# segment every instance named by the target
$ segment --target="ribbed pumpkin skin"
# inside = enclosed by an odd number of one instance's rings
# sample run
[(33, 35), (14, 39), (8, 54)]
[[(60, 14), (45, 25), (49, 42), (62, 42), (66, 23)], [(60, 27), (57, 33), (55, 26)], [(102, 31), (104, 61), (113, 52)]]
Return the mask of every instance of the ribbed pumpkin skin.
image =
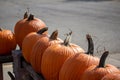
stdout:
[(62, 40), (58, 38), (59, 39), (53, 40), (52, 40), (47, 36), (45, 36), (43, 37), (37, 41), (33, 47), (31, 54), (31, 57), (30, 62), (33, 68), (36, 72), (41, 73), (41, 62), (42, 56), (44, 52), (49, 46), (62, 42)]
[(96, 64), (98, 64), (99, 60), (97, 57), (93, 57), (93, 56), (82, 53), (80, 54), (76, 54), (68, 59), (69, 60), (66, 60), (61, 69), (59, 75), (59, 80), (81, 80), (81, 78), (83, 74), (84, 71), (90, 66)]
[(111, 74), (108, 74), (104, 76), (101, 80), (120, 80), (120, 73), (115, 73)]
[(47, 33), (43, 34), (39, 34), (35, 32), (32, 32), (28, 34), (24, 39), (22, 45), (22, 50), (23, 56), (28, 63), (30, 63), (30, 58), (32, 49), (34, 45), (38, 40), (46, 35), (47, 35)]
[(64, 44), (55, 44), (57, 45), (53, 45), (47, 48), (43, 55), (42, 59), (41, 68), (42, 73), (45, 79), (46, 80), (59, 80), (59, 72), (62, 66), (66, 59), (67, 59), (71, 56), (79, 52), (84, 52), (84, 50), (78, 46), (74, 44), (70, 44), (69, 46), (65, 46)]
[(22, 43), (25, 36), (31, 32), (36, 32), (46, 26), (44, 22), (41, 20), (37, 18), (32, 19), (34, 20), (28, 21), (28, 19), (26, 18), (24, 19), (23, 19), (17, 22), (14, 28), (15, 35), (17, 44), (18, 44), (21, 49), (22, 47)]
[[(118, 69), (114, 66), (110, 64), (105, 64), (106, 59), (109, 53), (109, 51), (105, 51), (102, 55), (101, 57), (98, 65), (93, 65), (91, 66), (87, 69), (85, 71), (83, 75), (81, 80), (101, 80), (105, 75), (112, 73), (119, 72), (119, 69)], [(88, 79), (88, 78), (89, 78), (90, 79)]]
[(115, 66), (108, 64), (103, 68), (97, 68), (97, 66), (95, 65), (89, 67), (85, 72), (83, 76), (82, 80), (100, 80), (106, 75), (112, 73), (119, 72), (119, 71)]
[(16, 48), (16, 43), (14, 33), (13, 35), (12, 31), (8, 30), (3, 30), (1, 31), (0, 32), (0, 55), (5, 55), (9, 53)]

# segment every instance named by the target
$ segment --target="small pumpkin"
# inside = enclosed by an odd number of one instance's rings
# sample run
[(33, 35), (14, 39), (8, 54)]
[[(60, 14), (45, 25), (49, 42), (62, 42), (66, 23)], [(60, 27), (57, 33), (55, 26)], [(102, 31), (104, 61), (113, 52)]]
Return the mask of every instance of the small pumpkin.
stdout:
[(101, 57), (98, 65), (93, 65), (91, 66), (87, 69), (86, 70), (84, 73), (84, 74), (81, 80), (100, 80), (106, 75), (112, 73), (112, 74), (116, 72), (119, 72), (119, 69), (118, 69), (114, 66), (110, 64), (106, 64), (105, 66), (105, 61), (109, 53), (108, 51), (105, 51)]
[(16, 43), (14, 33), (10, 30), (4, 30), (0, 28), (0, 55), (6, 55), (10, 53), (12, 53), (10, 52), (16, 48)]
[(58, 44), (52, 45), (46, 49), (44, 53), (43, 54), (41, 65), (41, 71), (45, 79), (46, 80), (59, 80), (59, 72), (63, 64), (66, 60), (67, 59), (75, 54), (82, 52), (84, 52), (84, 50), (79, 46), (75, 44), (70, 43), (71, 34), (71, 32), (64, 41), (64, 42)]
[(98, 64), (99, 60), (99, 58), (98, 58), (94, 56), (93, 57), (94, 50), (94, 46), (93, 41), (90, 35), (88, 35), (90, 34), (86, 35), (86, 37), (88, 41), (88, 51), (86, 52), (76, 54), (71, 57), (65, 61), (59, 73), (59, 80), (81, 80), (81, 78), (85, 70), (90, 66), (96, 64)]
[(63, 41), (59, 38), (58, 37), (58, 30), (56, 30), (50, 35), (52, 36), (45, 35), (37, 41), (34, 45), (32, 49), (31, 54), (30, 62), (33, 68), (36, 72), (41, 73), (41, 62), (42, 56), (44, 52), (49, 46), (62, 42)]
[(114, 73), (105, 75), (101, 80), (120, 80), (120, 72), (118, 73)]
[(38, 40), (43, 37), (43, 36), (49, 34), (47, 33), (48, 27), (46, 27), (41, 29), (37, 32), (32, 32), (27, 35), (24, 39), (22, 45), (22, 52), (23, 56), (28, 63), (30, 63), (30, 58), (32, 49), (34, 45), (37, 41)]
[(111, 73), (113, 74), (108, 74), (104, 76), (101, 80), (120, 80), (120, 73)]
[(45, 23), (41, 20), (37, 18), (33, 17), (35, 16), (31, 14), (30, 15), (29, 17), (25, 16), (28, 14), (26, 13), (25, 13), (24, 17), (25, 18), (19, 21), (15, 24), (14, 31), (16, 39), (17, 44), (18, 44), (21, 50), (22, 46), (22, 43), (25, 36), (31, 32), (36, 32), (41, 29), (45, 27), (46, 27)]

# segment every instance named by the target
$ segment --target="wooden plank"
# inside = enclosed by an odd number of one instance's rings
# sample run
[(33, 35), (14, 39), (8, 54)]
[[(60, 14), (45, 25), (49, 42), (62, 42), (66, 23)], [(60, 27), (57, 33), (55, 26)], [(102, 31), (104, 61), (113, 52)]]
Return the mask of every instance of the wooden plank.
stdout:
[(5, 63), (14, 61), (13, 60), (13, 59), (12, 55), (6, 55), (4, 56), (0, 56), (0, 63)]

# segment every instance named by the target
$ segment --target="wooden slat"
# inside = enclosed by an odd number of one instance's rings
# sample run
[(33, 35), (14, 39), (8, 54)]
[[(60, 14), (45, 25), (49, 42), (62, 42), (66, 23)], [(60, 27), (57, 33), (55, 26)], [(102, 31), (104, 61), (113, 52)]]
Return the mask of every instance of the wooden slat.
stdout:
[(6, 55), (4, 56), (0, 56), (0, 63), (5, 63), (14, 61), (13, 60), (13, 59), (12, 55)]

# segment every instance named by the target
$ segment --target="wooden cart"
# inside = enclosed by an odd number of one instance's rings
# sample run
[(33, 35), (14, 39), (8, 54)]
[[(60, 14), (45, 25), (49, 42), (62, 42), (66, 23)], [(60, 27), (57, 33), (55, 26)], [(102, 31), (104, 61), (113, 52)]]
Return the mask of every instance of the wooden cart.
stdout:
[(22, 55), (22, 52), (19, 50), (14, 50), (16, 51), (12, 51), (12, 55), (2, 56), (0, 56), (0, 80), (3, 80), (3, 70), (2, 65), (3, 63), (12, 62), (13, 64), (13, 73), (15, 74), (12, 74), (12, 73), (8, 71), (8, 74), (11, 78), (11, 80), (44, 80), (44, 79), (41, 74), (36, 73), (33, 69), (30, 64), (27, 63), (24, 59)]

